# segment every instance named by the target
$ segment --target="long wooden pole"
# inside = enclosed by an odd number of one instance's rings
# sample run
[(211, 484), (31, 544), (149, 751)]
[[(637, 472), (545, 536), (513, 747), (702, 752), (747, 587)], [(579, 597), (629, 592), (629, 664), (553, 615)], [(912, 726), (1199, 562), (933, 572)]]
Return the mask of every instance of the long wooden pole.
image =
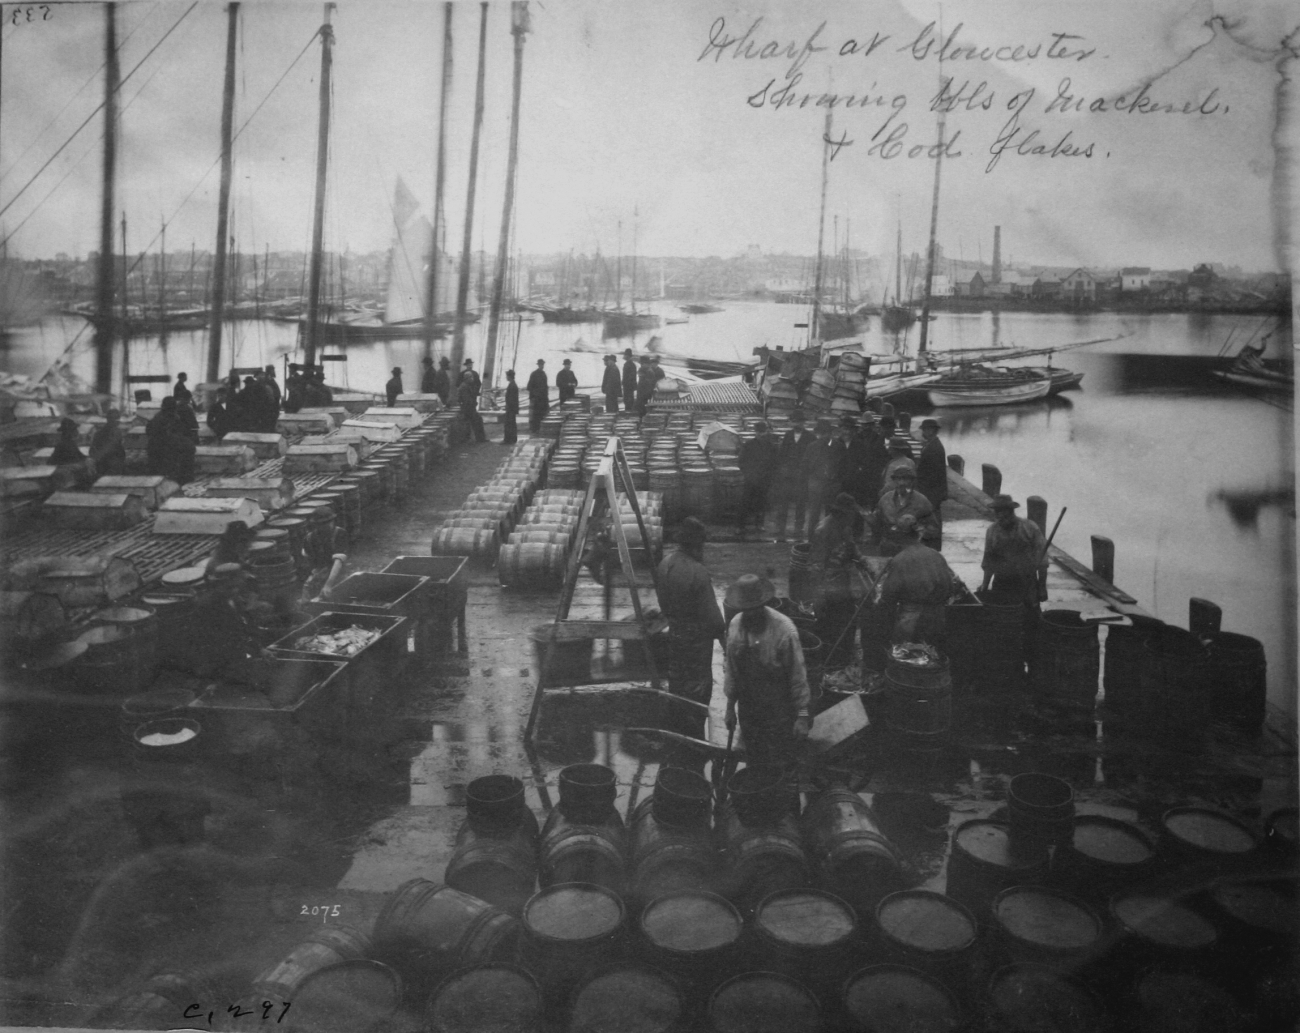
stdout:
[(213, 384), (221, 379), (221, 353), (226, 293), (227, 240), (229, 223), (229, 203), (232, 174), (232, 146), (236, 51), (239, 3), (233, 2), (227, 5), (228, 18), (221, 130), (221, 173), (218, 203), (217, 235), (214, 262), (206, 381)]
[[(453, 36), (452, 29), (453, 3), (448, 0), (444, 5), (444, 19), (442, 61), (442, 76), (439, 101), (437, 151), (434, 195), (432, 240), (427, 282), (424, 330), (424, 354), (431, 357), (438, 313), (439, 247), (444, 233), (443, 216), (446, 169), (446, 111), (452, 84), (453, 58)], [(458, 358), (453, 360), (453, 369), (458, 371), (460, 367)]]
[(524, 38), (529, 29), (528, 5), (526, 0), (513, 0), (512, 5), (512, 32), (514, 39), (513, 90), (506, 184), (495, 269), (484, 361), (483, 383), (490, 386), (493, 382), (495, 372), (497, 341), (507, 265), (517, 166)]
[(469, 165), (467, 196), (457, 297), (456, 316), (451, 356), (452, 368), (459, 371), (464, 358), (465, 326), (468, 313), (468, 297), (471, 274), (471, 257), (473, 222), (475, 211), (477, 176), (481, 131), (484, 114), (485, 66), (488, 10), (488, 3), (482, 2), (474, 114)]
[(315, 366), (319, 336), (323, 241), (329, 137), (333, 32), (330, 21), (335, 5), (327, 2), (324, 7), (324, 22), (319, 31), (322, 46), (319, 103), (318, 141), (313, 230), (308, 289), (308, 306), (304, 362), (310, 366)]
[(927, 349), (932, 283), (934, 273), (938, 209), (940, 193), (940, 179), (942, 159), (944, 147), (944, 118), (941, 112), (938, 125), (938, 140), (932, 199), (932, 205), (927, 254), (920, 334), (918, 345), (918, 355), (925, 353)]
[(830, 108), (828, 108), (825, 120), (823, 151), (817, 254), (814, 276), (814, 292), (810, 324), (810, 342), (819, 339), (821, 302), (823, 278), (824, 219), (826, 203), (831, 132), (832, 125)]
[(105, 70), (104, 143), (102, 159), (102, 188), (100, 230), (100, 253), (97, 271), (97, 317), (95, 331), (96, 369), (96, 392), (109, 395), (112, 388), (113, 347), (114, 336), (112, 328), (115, 286), (114, 266), (116, 250), (114, 244), (114, 218), (118, 105), (120, 78), (117, 51), (115, 3), (105, 3)]

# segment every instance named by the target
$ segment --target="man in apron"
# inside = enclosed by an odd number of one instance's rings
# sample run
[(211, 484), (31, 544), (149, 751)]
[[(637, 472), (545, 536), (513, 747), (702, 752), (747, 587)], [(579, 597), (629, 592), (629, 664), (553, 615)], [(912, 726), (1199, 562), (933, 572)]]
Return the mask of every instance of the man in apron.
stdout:
[(811, 729), (809, 686), (797, 629), (790, 619), (766, 606), (776, 594), (770, 580), (749, 573), (738, 578), (725, 595), (727, 606), (740, 611), (732, 620), (727, 633), (724, 689), (727, 699), (726, 722), (730, 730), (739, 718), (744, 746), (751, 764), (789, 768), (794, 762), (797, 743), (807, 737)]

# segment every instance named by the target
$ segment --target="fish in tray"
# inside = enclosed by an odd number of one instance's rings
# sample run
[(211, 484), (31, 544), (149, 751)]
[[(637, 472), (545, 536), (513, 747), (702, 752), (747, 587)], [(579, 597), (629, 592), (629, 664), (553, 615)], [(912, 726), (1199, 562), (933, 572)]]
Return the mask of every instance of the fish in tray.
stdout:
[(298, 651), (329, 654), (346, 657), (353, 657), (381, 636), (379, 631), (353, 626), (331, 632), (323, 632), (299, 638), (294, 642), (293, 649)]

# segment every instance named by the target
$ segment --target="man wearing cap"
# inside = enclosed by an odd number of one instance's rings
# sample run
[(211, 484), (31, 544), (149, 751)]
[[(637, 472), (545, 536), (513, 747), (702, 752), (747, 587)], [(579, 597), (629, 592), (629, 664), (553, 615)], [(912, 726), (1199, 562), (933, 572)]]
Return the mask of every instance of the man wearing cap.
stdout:
[(621, 382), (616, 357), (612, 355), (605, 355), (604, 360), (605, 365), (602, 379), (601, 388), (605, 401), (606, 412), (610, 414), (617, 414), (619, 410), (619, 400), (621, 392)]
[(558, 392), (558, 400), (560, 405), (576, 396), (577, 379), (571, 368), (572, 360), (564, 359), (562, 370), (556, 375), (556, 385)]
[(777, 471), (779, 450), (765, 422), (760, 421), (754, 424), (755, 436), (743, 443), (738, 455), (738, 462), (743, 480), (742, 496), (737, 517), (738, 530), (741, 535), (745, 534), (751, 519), (762, 532), (767, 507), (769, 487)]
[(396, 406), (399, 395), (404, 393), (401, 367), (394, 367), (392, 370), (392, 375), (385, 387), (388, 407), (392, 408)]
[(726, 722), (729, 729), (735, 726), (738, 715), (744, 746), (751, 763), (785, 767), (792, 763), (797, 742), (807, 737), (811, 729), (810, 696), (804, 659), (796, 627), (790, 619), (766, 606), (775, 594), (770, 580), (748, 573), (738, 578), (726, 592), (726, 605), (740, 612), (730, 621), (726, 639), (724, 689), (727, 700)]
[(883, 624), (892, 628), (891, 642), (922, 642), (941, 647), (944, 643), (946, 605), (953, 592), (954, 576), (943, 555), (920, 544), (918, 523), (912, 514), (904, 514), (897, 522), (898, 533), (907, 543), (889, 560), (878, 582), (876, 598)]
[(818, 616), (817, 632), (828, 648), (828, 658), (849, 663), (853, 660), (856, 637), (855, 617), (860, 616), (861, 604), (870, 594), (873, 588), (862, 568), (862, 558), (855, 542), (859, 510), (853, 496), (845, 492), (839, 494), (810, 538), (809, 558), (809, 582), (817, 587), (815, 600)]
[(896, 466), (892, 472), (892, 486), (881, 494), (872, 521), (872, 528), (881, 556), (893, 556), (910, 542), (910, 537), (899, 532), (899, 519), (908, 513), (915, 518), (922, 542), (936, 548), (940, 545), (938, 524), (934, 520), (933, 508), (926, 497), (915, 490), (916, 472), (910, 464)]
[(821, 521), (824, 508), (838, 493), (838, 465), (840, 454), (833, 436), (833, 427), (829, 420), (819, 417), (814, 427), (814, 440), (810, 444), (806, 453), (807, 485), (807, 535), (811, 535)]
[(636, 403), (638, 380), (638, 367), (633, 358), (633, 351), (628, 348), (624, 350), (624, 360), (622, 368), (622, 390), (625, 410), (630, 412), (634, 410)]
[[(712, 694), (712, 648), (715, 641), (725, 643), (726, 625), (716, 599), (709, 573), (704, 564), (704, 546), (707, 536), (705, 525), (695, 517), (687, 517), (679, 526), (676, 535), (679, 547), (661, 561), (657, 573), (659, 607), (669, 624), (669, 639), (672, 650), (668, 675), (669, 689), (674, 694), (707, 706)], [(703, 730), (703, 714), (698, 719), (691, 717), (691, 729), (685, 732), (698, 738)]]
[(538, 359), (536, 369), (531, 373), (526, 386), (530, 402), (530, 410), (529, 425), (531, 434), (536, 435), (540, 433), (541, 422), (549, 410), (549, 383), (544, 368), (546, 362), (542, 359)]
[(809, 482), (809, 474), (807, 460), (809, 450), (815, 440), (814, 434), (805, 428), (805, 416), (797, 410), (790, 415), (791, 428), (782, 439), (779, 448), (776, 488), (777, 500), (775, 515), (776, 540), (783, 543), (786, 539), (786, 519), (792, 503), (794, 510), (794, 538), (801, 541), (805, 535), (805, 520)]
[(477, 409), (478, 387), (480, 382), (478, 376), (470, 366), (471, 360), (466, 360), (466, 369), (462, 374), (457, 390), (457, 396), (461, 415), (467, 422), (476, 442), (485, 442), (487, 438), (482, 418)]
[(1024, 606), (1024, 642), (1026, 659), (1031, 659), (1036, 650), (1038, 624), (1042, 601), (1046, 600), (1046, 582), (1048, 567), (1046, 544), (1042, 531), (1033, 521), (1016, 516), (1015, 510), (1020, 506), (1009, 495), (999, 494), (993, 500), (994, 522), (987, 528), (984, 553), (981, 565), (984, 573), (981, 589), (1008, 605), (1018, 601)]
[(507, 445), (515, 444), (517, 440), (517, 415), (520, 409), (519, 402), (519, 392), (514, 369), (506, 370), (507, 385), (505, 391), (504, 428), (502, 444)]
[(923, 442), (917, 462), (917, 488), (930, 502), (934, 509), (936, 522), (942, 530), (941, 505), (948, 497), (946, 450), (939, 438), (939, 423), (931, 417), (920, 423)]
[(904, 435), (896, 435), (896, 419), (891, 415), (884, 415), (879, 422), (879, 427), (886, 450), (892, 454), (899, 451), (915, 462), (916, 456), (909, 438)]

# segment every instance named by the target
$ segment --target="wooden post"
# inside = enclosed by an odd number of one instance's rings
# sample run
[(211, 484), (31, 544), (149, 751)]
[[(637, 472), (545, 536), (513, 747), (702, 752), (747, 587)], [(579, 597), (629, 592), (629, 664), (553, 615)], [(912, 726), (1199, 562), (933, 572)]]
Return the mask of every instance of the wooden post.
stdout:
[(1001, 494), (1002, 486), (1002, 474), (996, 466), (987, 463), (981, 465), (982, 477), (982, 492), (991, 497)]
[(1091, 538), (1092, 558), (1092, 569), (1095, 574), (1112, 584), (1114, 583), (1114, 557), (1115, 549), (1113, 541), (1106, 537), (1094, 534)]
[(948, 467), (960, 476), (964, 476), (965, 468), (965, 459), (959, 454), (948, 454), (947, 459), (947, 463)]
[(457, 291), (456, 314), (451, 355), (452, 369), (459, 369), (463, 363), (465, 334), (471, 266), (472, 233), (475, 208), (477, 173), (481, 131), (484, 114), (485, 62), (488, 4), (484, 1), (481, 5), (480, 31), (474, 115), (469, 165), (466, 207), (461, 255), (461, 263)]
[(213, 271), (213, 286), (206, 372), (206, 381), (213, 384), (221, 379), (221, 354), (226, 293), (227, 249), (232, 168), (233, 113), (235, 90), (235, 69), (239, 3), (231, 2), (227, 8), (228, 18), (221, 126), (221, 170), (218, 203), (217, 235)]
[(1045, 534), (1047, 530), (1047, 501), (1040, 496), (1032, 495), (1026, 499), (1026, 516), (1038, 526)]
[(308, 284), (308, 307), (304, 353), (305, 364), (310, 367), (315, 365), (319, 335), (323, 237), (328, 159), (333, 31), (330, 22), (335, 4), (325, 3), (324, 22), (319, 31), (322, 46), (319, 94), (319, 111), (313, 231)]
[(95, 336), (96, 362), (96, 391), (102, 394), (111, 394), (114, 336), (112, 327), (115, 284), (114, 220), (118, 94), (120, 86), (116, 29), (116, 4), (105, 2), (105, 74), (104, 145), (102, 159), (102, 185), (99, 264), (96, 271), (97, 289)]
[(1217, 637), (1221, 629), (1222, 611), (1220, 607), (1211, 601), (1202, 598), (1192, 597), (1189, 601), (1189, 619), (1188, 628), (1197, 638), (1203, 641)]

